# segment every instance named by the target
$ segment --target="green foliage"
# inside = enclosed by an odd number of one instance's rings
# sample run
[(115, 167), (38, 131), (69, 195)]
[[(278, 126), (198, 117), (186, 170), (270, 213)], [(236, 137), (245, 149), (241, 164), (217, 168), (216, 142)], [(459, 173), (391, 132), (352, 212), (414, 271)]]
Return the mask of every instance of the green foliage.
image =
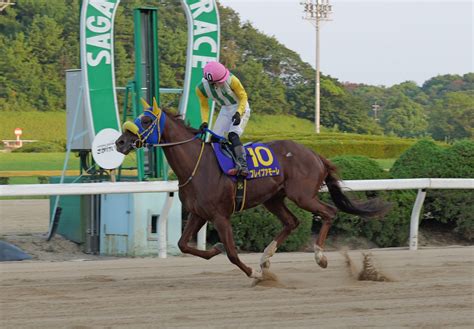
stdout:
[(51, 142), (34, 142), (32, 143), (24, 143), (22, 147), (14, 150), (11, 152), (16, 153), (53, 153), (64, 152), (65, 150), (65, 145)]
[(39, 176), (37, 177), (39, 184), (48, 184), (49, 182), (49, 177), (45, 176)]
[(389, 213), (382, 219), (371, 219), (366, 222), (362, 229), (363, 235), (380, 246), (383, 247), (395, 247), (408, 245), (407, 244), (409, 233), (410, 221), (412, 208), (417, 194), (413, 191), (408, 190), (404, 191), (394, 191), (379, 193), (379, 196), (391, 203), (392, 207)]
[(295, 141), (306, 146), (315, 152), (326, 157), (332, 157), (340, 155), (363, 155), (372, 158), (377, 159), (396, 158), (412, 145), (415, 141), (411, 140), (405, 140), (390, 138), (380, 138), (376, 139), (366, 135), (346, 134), (329, 133), (328, 135), (319, 134), (316, 138), (314, 134), (302, 134), (282, 132), (278, 134), (261, 134), (243, 135), (242, 139), (244, 142), (257, 140), (266, 142), (277, 139), (279, 140), (286, 139)]
[(23, 132), (21, 138), (27, 140), (55, 141), (63, 143), (66, 143), (66, 112), (39, 112), (35, 111), (27, 112), (5, 111), (0, 111), (0, 139), (4, 139), (8, 140), (15, 139), (14, 131), (17, 127), (22, 128)]
[[(260, 252), (275, 238), (282, 229), (282, 225), (279, 220), (262, 206), (247, 210), (241, 213), (234, 214), (232, 218), (232, 224), (235, 242), (237, 247), (242, 250)], [(280, 251), (299, 251), (306, 247), (311, 238), (312, 215), (308, 212), (301, 210), (291, 203), (286, 204), (300, 221), (299, 226), (278, 249)], [(208, 238), (210, 243), (217, 243), (217, 233), (212, 225), (208, 231)]]
[(278, 79), (272, 78), (265, 74), (263, 74), (264, 68), (262, 64), (255, 61), (249, 61), (242, 64), (233, 71), (248, 91), (253, 91), (248, 94), (249, 98), (249, 103), (252, 109), (257, 109), (257, 112), (269, 114), (280, 114), (289, 112), (289, 108), (285, 98), (285, 85)]
[(375, 104), (379, 106), (378, 115), (380, 125), (387, 134), (393, 133), (399, 136), (421, 136), (426, 135), (425, 130), (428, 124), (427, 132), (436, 140), (455, 140), (472, 137), (474, 124), (472, 114), (474, 110), (474, 73), (467, 73), (462, 76), (458, 75), (445, 75), (432, 78), (424, 83), (422, 87), (418, 87), (414, 82), (408, 81), (388, 88), (353, 84), (345, 84), (346, 90), (352, 95), (361, 100), (368, 111)]
[(339, 173), (343, 178), (347, 180), (360, 179), (379, 179), (385, 176), (384, 172), (377, 162), (369, 158), (362, 156), (339, 156), (331, 159), (331, 160), (339, 169)]
[(453, 140), (465, 138), (472, 138), (474, 135), (474, 93), (471, 91), (459, 91), (444, 94), (430, 109), (429, 130), (434, 139), (441, 140)]
[(8, 185), (9, 183), (9, 177), (0, 177), (0, 185)]
[(469, 140), (460, 141), (449, 147), (442, 147), (429, 140), (421, 140), (415, 144), (404, 153), (395, 162), (391, 170), (391, 174), (396, 178), (470, 178), (474, 177), (474, 146), (474, 142)]
[(445, 178), (474, 178), (474, 140), (463, 140), (456, 143), (450, 147), (444, 150), (445, 158), (446, 160), (443, 164), (443, 169), (440, 173), (440, 177)]
[[(420, 141), (402, 155), (395, 163), (392, 168), (391, 173), (395, 178), (431, 177), (432, 178), (474, 178), (474, 141), (459, 141), (449, 148), (442, 148), (429, 141)], [(424, 204), (423, 217), (428, 220), (434, 220), (448, 225), (448, 227), (454, 227), (454, 231), (460, 234), (466, 238), (472, 240), (474, 236), (474, 210), (472, 202), (474, 195), (473, 190), (429, 190)]]
[[(388, 247), (404, 245), (407, 241), (411, 210), (416, 194), (412, 191), (404, 191), (376, 192), (368, 191), (366, 192), (346, 192), (351, 199), (364, 200), (377, 196), (391, 203), (392, 207), (391, 211), (385, 215), (383, 219), (363, 219), (358, 216), (347, 214), (339, 211), (336, 216), (333, 226), (333, 234), (338, 234), (340, 231), (349, 236), (362, 236), (367, 238), (382, 247)], [(338, 167), (341, 178), (345, 180), (376, 179), (382, 179), (387, 178), (387, 173), (384, 172), (374, 160), (360, 156), (341, 156), (330, 159)], [(326, 202), (331, 203), (330, 195), (324, 194), (321, 199)]]
[(431, 140), (421, 140), (415, 144), (400, 156), (395, 162), (391, 170), (391, 173), (394, 178), (425, 178), (438, 177), (439, 168), (444, 162), (443, 150)]
[(385, 110), (382, 115), (381, 122), (384, 127), (385, 133), (389, 134), (393, 133), (398, 136), (405, 137), (420, 137), (426, 134), (426, 131), (428, 124), (426, 120), (424, 111), (422, 106), (409, 99), (405, 96), (400, 96), (395, 99), (390, 100), (387, 105)]
[(451, 228), (457, 233), (468, 240), (474, 241), (474, 205), (472, 201), (474, 198), (474, 190), (429, 190), (425, 200), (423, 214), (424, 220), (433, 220), (445, 224), (447, 228)]

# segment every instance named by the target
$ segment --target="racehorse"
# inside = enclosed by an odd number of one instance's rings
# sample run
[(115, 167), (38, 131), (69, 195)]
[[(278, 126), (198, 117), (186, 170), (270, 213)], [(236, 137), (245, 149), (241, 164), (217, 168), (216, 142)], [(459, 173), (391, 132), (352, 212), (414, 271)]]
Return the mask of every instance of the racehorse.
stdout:
[[(326, 159), (304, 146), (289, 140), (274, 141), (266, 143), (273, 151), (280, 165), (281, 175), (248, 180), (244, 210), (261, 204), (272, 213), (277, 216), (283, 225), (283, 229), (265, 249), (260, 260), (260, 269), (256, 270), (246, 265), (239, 259), (233, 236), (230, 218), (235, 209), (234, 199), (236, 191), (236, 183), (220, 169), (211, 145), (198, 138), (203, 132), (190, 127), (178, 116), (160, 109), (154, 100), (152, 108), (144, 102), (145, 111), (133, 122), (125, 122), (121, 136), (116, 141), (116, 149), (126, 155), (132, 150), (150, 144), (161, 145), (170, 166), (178, 177), (179, 187), (179, 197), (189, 216), (178, 245), (182, 252), (209, 259), (225, 251), (229, 260), (238, 267), (250, 278), (262, 278), (262, 270), (270, 266), (270, 258), (289, 235), (299, 224), (298, 218), (286, 207), (284, 200), (288, 198), (301, 208), (321, 217), (323, 223), (314, 244), (315, 259), (318, 265), (327, 268), (327, 258), (323, 253), (324, 243), (337, 210), (366, 217), (383, 216), (390, 208), (389, 204), (378, 199), (371, 199), (364, 201), (351, 201), (343, 192), (335, 175), (337, 168)], [(208, 220), (213, 224), (221, 241), (208, 250), (199, 250), (187, 244)], [(319, 201), (318, 193), (324, 181), (335, 206)]]

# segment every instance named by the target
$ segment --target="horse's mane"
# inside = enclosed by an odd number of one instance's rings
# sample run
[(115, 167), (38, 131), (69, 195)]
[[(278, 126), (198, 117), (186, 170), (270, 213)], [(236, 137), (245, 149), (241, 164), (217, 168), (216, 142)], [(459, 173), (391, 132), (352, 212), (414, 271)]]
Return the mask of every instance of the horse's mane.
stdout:
[(192, 127), (188, 124), (182, 119), (182, 114), (177, 113), (177, 114), (165, 109), (161, 109), (167, 114), (167, 116), (180, 125), (186, 129), (194, 134), (196, 134), (200, 132), (200, 130)]

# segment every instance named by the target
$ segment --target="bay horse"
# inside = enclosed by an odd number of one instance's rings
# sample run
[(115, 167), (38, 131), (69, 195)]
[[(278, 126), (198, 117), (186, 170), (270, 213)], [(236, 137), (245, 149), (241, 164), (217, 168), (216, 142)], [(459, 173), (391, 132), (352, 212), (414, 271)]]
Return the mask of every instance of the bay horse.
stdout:
[[(238, 266), (249, 278), (262, 278), (262, 270), (270, 266), (270, 258), (289, 235), (299, 225), (299, 221), (285, 204), (284, 199), (288, 198), (301, 208), (321, 217), (323, 223), (314, 244), (315, 261), (322, 268), (327, 268), (327, 259), (323, 252), (324, 244), (337, 208), (345, 212), (366, 217), (382, 216), (389, 210), (389, 204), (378, 199), (356, 202), (350, 200), (343, 192), (335, 175), (337, 168), (326, 159), (304, 146), (289, 140), (273, 141), (266, 143), (273, 151), (280, 164), (281, 174), (277, 176), (248, 180), (244, 210), (261, 204), (281, 221), (283, 228), (270, 244), (266, 247), (260, 260), (260, 269), (255, 270), (242, 262), (239, 258), (234, 240), (230, 218), (234, 211), (235, 182), (221, 170), (211, 145), (197, 138), (201, 132), (188, 126), (177, 116), (160, 109), (154, 100), (152, 108), (144, 102), (145, 111), (133, 122), (124, 122), (122, 135), (116, 140), (116, 147), (119, 152), (127, 154), (134, 149), (150, 144), (161, 144), (170, 166), (178, 177), (179, 185), (179, 197), (189, 216), (178, 245), (182, 252), (208, 259), (225, 252), (230, 262)], [(208, 220), (213, 224), (221, 241), (208, 250), (200, 250), (188, 245), (189, 241), (203, 226)], [(335, 206), (319, 201), (318, 193), (324, 181)]]

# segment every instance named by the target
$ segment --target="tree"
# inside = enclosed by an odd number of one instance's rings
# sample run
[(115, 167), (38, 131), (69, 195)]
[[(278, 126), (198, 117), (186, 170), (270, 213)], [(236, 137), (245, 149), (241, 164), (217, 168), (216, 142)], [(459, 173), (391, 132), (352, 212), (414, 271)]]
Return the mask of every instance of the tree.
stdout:
[(41, 67), (33, 53), (32, 49), (25, 40), (25, 35), (21, 32), (17, 34), (15, 39), (11, 40), (2, 36), (0, 39), (0, 62), (2, 69), (0, 90), (1, 108), (7, 110), (22, 111), (35, 109), (35, 100), (40, 99), (42, 92)]
[(426, 132), (428, 125), (425, 113), (423, 107), (403, 95), (397, 97), (390, 100), (384, 109), (381, 120), (381, 123), (384, 128), (385, 133), (389, 134), (392, 133), (402, 137), (420, 137), (426, 135)]
[(250, 59), (244, 64), (240, 65), (238, 69), (234, 70), (235, 74), (241, 81), (248, 94), (250, 106), (255, 111), (259, 113), (272, 114), (281, 114), (289, 112), (289, 105), (285, 98), (285, 87), (279, 80), (270, 78), (268, 75), (264, 74), (264, 69), (262, 64)]
[(431, 110), (429, 116), (429, 131), (434, 139), (439, 140), (448, 140), (468, 138), (472, 138), (474, 135), (474, 96), (472, 92), (466, 92), (461, 91), (457, 92), (446, 93), (441, 100), (438, 100)]

